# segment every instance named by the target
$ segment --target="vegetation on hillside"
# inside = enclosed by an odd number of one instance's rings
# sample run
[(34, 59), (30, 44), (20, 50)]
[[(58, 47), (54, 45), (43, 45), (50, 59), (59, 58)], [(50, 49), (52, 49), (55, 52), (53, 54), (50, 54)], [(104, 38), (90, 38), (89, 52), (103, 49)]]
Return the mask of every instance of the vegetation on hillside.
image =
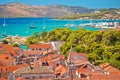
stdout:
[(99, 12), (93, 13), (79, 14), (72, 14), (64, 16), (58, 17), (58, 19), (120, 19), (120, 9), (116, 9), (112, 8), (110, 9), (104, 9), (97, 11)]
[(74, 51), (79, 52), (87, 53), (87, 57), (89, 61), (95, 65), (97, 65), (101, 63), (108, 62), (112, 65), (118, 68), (119, 70), (120, 68), (120, 31), (113, 30), (109, 29), (111, 30), (101, 31), (90, 31), (82, 29), (76, 30), (71, 30), (68, 28), (63, 29), (59, 28), (45, 34), (44, 37), (45, 38), (41, 38), (40, 34), (38, 32), (37, 34), (35, 33), (27, 39), (27, 45), (32, 43), (38, 43), (38, 42), (43, 40), (47, 42), (52, 41), (65, 41), (65, 42), (61, 47), (61, 54), (63, 54), (67, 59), (68, 52), (71, 46), (72, 46)]

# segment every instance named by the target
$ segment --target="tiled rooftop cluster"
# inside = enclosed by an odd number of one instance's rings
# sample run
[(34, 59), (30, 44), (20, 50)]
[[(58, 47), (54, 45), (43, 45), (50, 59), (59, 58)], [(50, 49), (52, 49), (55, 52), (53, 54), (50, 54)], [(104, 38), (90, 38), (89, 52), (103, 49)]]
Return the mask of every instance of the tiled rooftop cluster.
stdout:
[(119, 80), (120, 78), (120, 70), (119, 70), (112, 66), (108, 63), (100, 64), (102, 65), (95, 66), (88, 61), (85, 53), (81, 53), (73, 52), (72, 47), (69, 51), (68, 57), (66, 60), (63, 55), (59, 54), (58, 55), (58, 51), (54, 50), (53, 46), (49, 43), (42, 43), (40, 44), (33, 44), (29, 45), (29, 49), (27, 50), (22, 50), (21, 48), (17, 47), (13, 47), (7, 44), (0, 44), (0, 80)]

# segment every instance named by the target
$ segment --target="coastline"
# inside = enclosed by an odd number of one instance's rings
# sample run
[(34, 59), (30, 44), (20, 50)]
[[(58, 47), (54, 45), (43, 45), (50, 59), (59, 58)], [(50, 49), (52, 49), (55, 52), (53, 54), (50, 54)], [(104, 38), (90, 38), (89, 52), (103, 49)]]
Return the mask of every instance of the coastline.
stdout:
[[(2, 26), (3, 22), (3, 18), (0, 18), (0, 34), (0, 38), (4, 38), (5, 37), (1, 37), (2, 34), (6, 32), (6, 34), (12, 36), (16, 36), (16, 34), (17, 34), (22, 37), (26, 37), (31, 35), (35, 32), (37, 32), (41, 33), (44, 25), (44, 18), (6, 18), (6, 22), (7, 26), (5, 27)], [(82, 20), (84, 19), (76, 19), (72, 20), (74, 19), (69, 20), (65, 19), (60, 20), (60, 19), (49, 18), (45, 18), (45, 24), (47, 33), (48, 32), (53, 30), (57, 28), (68, 28), (64, 25), (69, 24), (73, 24), (77, 25), (81, 24), (90, 23), (90, 20), (88, 19), (84, 20), (86, 19)], [(87, 26), (88, 27), (70, 27), (70, 29), (75, 30), (80, 29), (78, 28), (82, 28), (88, 30), (98, 30), (98, 28), (91, 27)], [(111, 20), (100, 19), (93, 19), (92, 22), (96, 22), (94, 23), (101, 22), (109, 21)], [(29, 27), (31, 22), (34, 22), (34, 25), (38, 28), (34, 29), (30, 29)], [(119, 20), (112, 20), (113, 21), (120, 22), (120, 18)]]

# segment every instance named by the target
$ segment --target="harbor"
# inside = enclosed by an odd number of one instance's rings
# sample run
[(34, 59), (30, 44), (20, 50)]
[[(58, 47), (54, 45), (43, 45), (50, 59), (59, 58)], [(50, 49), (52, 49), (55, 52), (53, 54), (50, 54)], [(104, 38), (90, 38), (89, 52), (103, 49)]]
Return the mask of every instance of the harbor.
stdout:
[[(1, 39), (9, 36), (15, 36), (17, 35), (22, 37), (26, 37), (31, 35), (35, 32), (37, 32), (41, 33), (44, 25), (44, 18), (6, 18), (5, 20), (5, 24), (6, 22), (7, 26), (2, 26), (4, 22), (4, 18), (0, 18), (0, 35), (1, 35), (0, 37)], [(93, 21), (87, 20), (83, 20), (79, 19), (79, 20), (76, 19), (72, 20), (74, 19), (68, 20), (58, 20), (49, 18), (45, 18), (45, 24), (47, 33), (48, 32), (53, 30), (57, 28), (69, 28), (73, 30), (78, 30), (76, 29), (82, 28), (88, 30), (100, 30), (100, 28), (114, 28), (118, 25), (119, 25), (120, 20), (91, 20)], [(111, 23), (115, 23), (114, 27), (108, 27), (108, 24), (106, 27), (102, 25), (106, 25), (108, 23), (108, 21), (111, 26), (114, 25)], [(32, 28), (30, 28), (31, 26), (31, 22), (33, 22), (34, 20), (34, 25), (33, 23)]]

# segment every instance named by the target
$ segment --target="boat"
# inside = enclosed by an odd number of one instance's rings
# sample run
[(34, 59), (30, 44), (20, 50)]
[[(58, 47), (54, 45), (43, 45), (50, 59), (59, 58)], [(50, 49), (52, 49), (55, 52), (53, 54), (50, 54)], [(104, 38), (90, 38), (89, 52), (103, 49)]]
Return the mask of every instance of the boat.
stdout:
[(35, 26), (31, 26), (28, 28), (34, 29), (38, 27)]
[(37, 27), (33, 25), (33, 21), (31, 24), (32, 25), (28, 27), (31, 29), (33, 29), (37, 28)]
[(4, 37), (8, 37), (8, 35), (4, 33), (0, 36)]
[(69, 24), (67, 20), (67, 24), (65, 24), (65, 26), (70, 28), (71, 27), (75, 27), (74, 20), (72, 20), (72, 22), (71, 20)]
[(6, 23), (5, 20), (5, 16), (4, 18), (4, 22), (2, 26), (4, 27), (8, 25)]
[(9, 36), (6, 32), (5, 30), (2, 34), (1, 32), (1, 36), (4, 37), (8, 37)]

